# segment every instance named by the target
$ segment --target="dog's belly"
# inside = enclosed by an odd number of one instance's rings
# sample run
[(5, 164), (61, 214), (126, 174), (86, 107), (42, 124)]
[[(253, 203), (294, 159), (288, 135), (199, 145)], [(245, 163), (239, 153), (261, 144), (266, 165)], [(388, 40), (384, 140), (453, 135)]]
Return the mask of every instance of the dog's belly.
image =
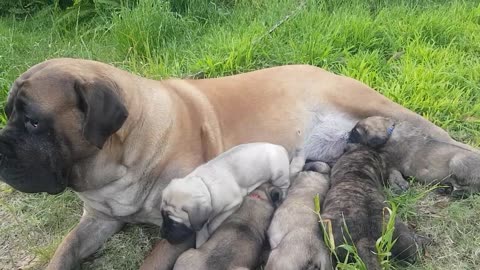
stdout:
[(307, 159), (331, 163), (335, 161), (343, 154), (347, 143), (349, 133), (358, 120), (351, 117), (344, 113), (336, 112), (331, 110), (327, 111), (318, 110), (311, 113), (310, 119), (307, 123), (304, 139), (303, 146), (305, 153)]

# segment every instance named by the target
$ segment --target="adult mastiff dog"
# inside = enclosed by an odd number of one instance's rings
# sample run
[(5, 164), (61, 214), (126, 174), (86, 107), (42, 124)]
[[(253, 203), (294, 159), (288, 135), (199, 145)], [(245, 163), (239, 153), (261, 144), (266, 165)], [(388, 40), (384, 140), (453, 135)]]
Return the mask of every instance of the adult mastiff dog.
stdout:
[(416, 114), (391, 101), (360, 82), (312, 66), (296, 65), (276, 67), (223, 78), (198, 80), (182, 80), (176, 79), (157, 81), (140, 77), (100, 62), (76, 59), (53, 59), (34, 66), (19, 77), (12, 86), (5, 109), (8, 120), (6, 127), (0, 132), (0, 176), (6, 183), (23, 192), (47, 192), (53, 194), (64, 191), (67, 186), (73, 189), (84, 202), (84, 213), (79, 223), (60, 244), (49, 265), (49, 269), (70, 269), (96, 250), (113, 234), (120, 230), (125, 223), (150, 223), (161, 225), (160, 203), (162, 190), (172, 178), (183, 177), (199, 165), (237, 144), (252, 142), (268, 142), (283, 145), (292, 157), (296, 149), (303, 147), (308, 159), (332, 162), (342, 153), (349, 132), (358, 120), (369, 116), (378, 115), (409, 121), (438, 140), (460, 145), (443, 130)]

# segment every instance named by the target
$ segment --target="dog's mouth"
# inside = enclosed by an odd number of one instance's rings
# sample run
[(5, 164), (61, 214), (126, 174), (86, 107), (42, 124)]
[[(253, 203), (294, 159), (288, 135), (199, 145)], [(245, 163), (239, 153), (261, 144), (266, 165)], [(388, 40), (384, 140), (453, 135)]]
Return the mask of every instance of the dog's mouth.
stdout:
[(64, 169), (57, 171), (52, 170), (44, 166), (37, 164), (26, 164), (26, 165), (17, 159), (4, 156), (0, 156), (0, 180), (6, 183), (15, 189), (22, 192), (29, 193), (35, 193), (46, 192), (49, 194), (57, 194), (63, 192), (67, 186), (67, 181), (69, 174), (69, 170)]
[(177, 222), (172, 219), (166, 214), (162, 211), (163, 223), (161, 230), (161, 235), (171, 244), (179, 244), (185, 241), (191, 237), (195, 233), (194, 230), (182, 223)]

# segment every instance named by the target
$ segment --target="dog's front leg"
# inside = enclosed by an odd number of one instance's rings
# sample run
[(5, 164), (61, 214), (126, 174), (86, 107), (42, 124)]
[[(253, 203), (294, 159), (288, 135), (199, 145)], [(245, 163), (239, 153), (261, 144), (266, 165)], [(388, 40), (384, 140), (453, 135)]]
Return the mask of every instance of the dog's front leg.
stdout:
[(49, 270), (55, 270), (60, 269), (64, 270), (77, 268), (81, 260), (92, 254), (94, 252), (112, 235), (120, 230), (124, 224), (123, 222), (98, 215), (95, 213), (88, 213), (85, 210), (83, 215), (76, 227), (65, 237), (57, 249), (47, 268)]
[(206, 242), (210, 236), (209, 230), (208, 229), (206, 224), (200, 231), (196, 232), (196, 245), (195, 243), (196, 248), (199, 248), (202, 244)]
[(395, 169), (391, 169), (389, 173), (389, 178), (388, 180), (390, 185), (395, 193), (399, 193), (407, 191), (409, 187), (409, 183), (408, 182), (403, 176), (400, 171), (399, 171)]

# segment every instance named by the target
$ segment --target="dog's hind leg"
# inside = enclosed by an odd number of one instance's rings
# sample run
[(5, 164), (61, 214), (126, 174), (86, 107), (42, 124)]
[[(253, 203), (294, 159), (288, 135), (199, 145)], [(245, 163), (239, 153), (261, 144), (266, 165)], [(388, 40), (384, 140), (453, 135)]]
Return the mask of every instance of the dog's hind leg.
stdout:
[[(330, 254), (321, 240), (315, 236), (316, 231), (304, 230), (298, 230), (289, 233), (283, 238), (278, 246), (272, 250), (269, 257), (266, 265), (264, 269), (267, 270), (294, 270), (303, 269), (308, 270), (312, 269), (325, 270), (331, 270), (332, 266)], [(295, 248), (298, 244), (305, 245), (304, 248)]]
[(362, 238), (356, 242), (355, 245), (357, 249), (359, 257), (361, 258), (365, 265), (368, 270), (382, 270), (381, 266), (379, 262), (376, 254), (374, 253), (375, 249), (375, 241), (371, 239), (366, 238)]
[(409, 183), (405, 179), (401, 173), (401, 172), (395, 169), (391, 169), (389, 173), (389, 177), (388, 182), (392, 189), (395, 193), (399, 193), (407, 191), (409, 187)]
[(396, 220), (395, 227), (393, 237), (397, 240), (391, 250), (393, 257), (396, 259), (407, 261), (412, 263), (416, 260), (417, 256), (422, 247), (430, 242), (429, 238), (418, 236), (408, 228), (406, 224), (398, 220)]
[(317, 246), (318, 249), (314, 255), (312, 259), (311, 265), (306, 269), (308, 270), (331, 270), (333, 269), (332, 260), (330, 252), (326, 247), (324, 243), (323, 242)]
[(305, 164), (306, 159), (304, 150), (302, 149), (304, 148), (299, 148), (295, 150), (294, 158), (293, 156), (291, 163), (290, 161), (290, 178), (291, 180), (295, 179), (300, 171), (302, 171), (303, 168)]

